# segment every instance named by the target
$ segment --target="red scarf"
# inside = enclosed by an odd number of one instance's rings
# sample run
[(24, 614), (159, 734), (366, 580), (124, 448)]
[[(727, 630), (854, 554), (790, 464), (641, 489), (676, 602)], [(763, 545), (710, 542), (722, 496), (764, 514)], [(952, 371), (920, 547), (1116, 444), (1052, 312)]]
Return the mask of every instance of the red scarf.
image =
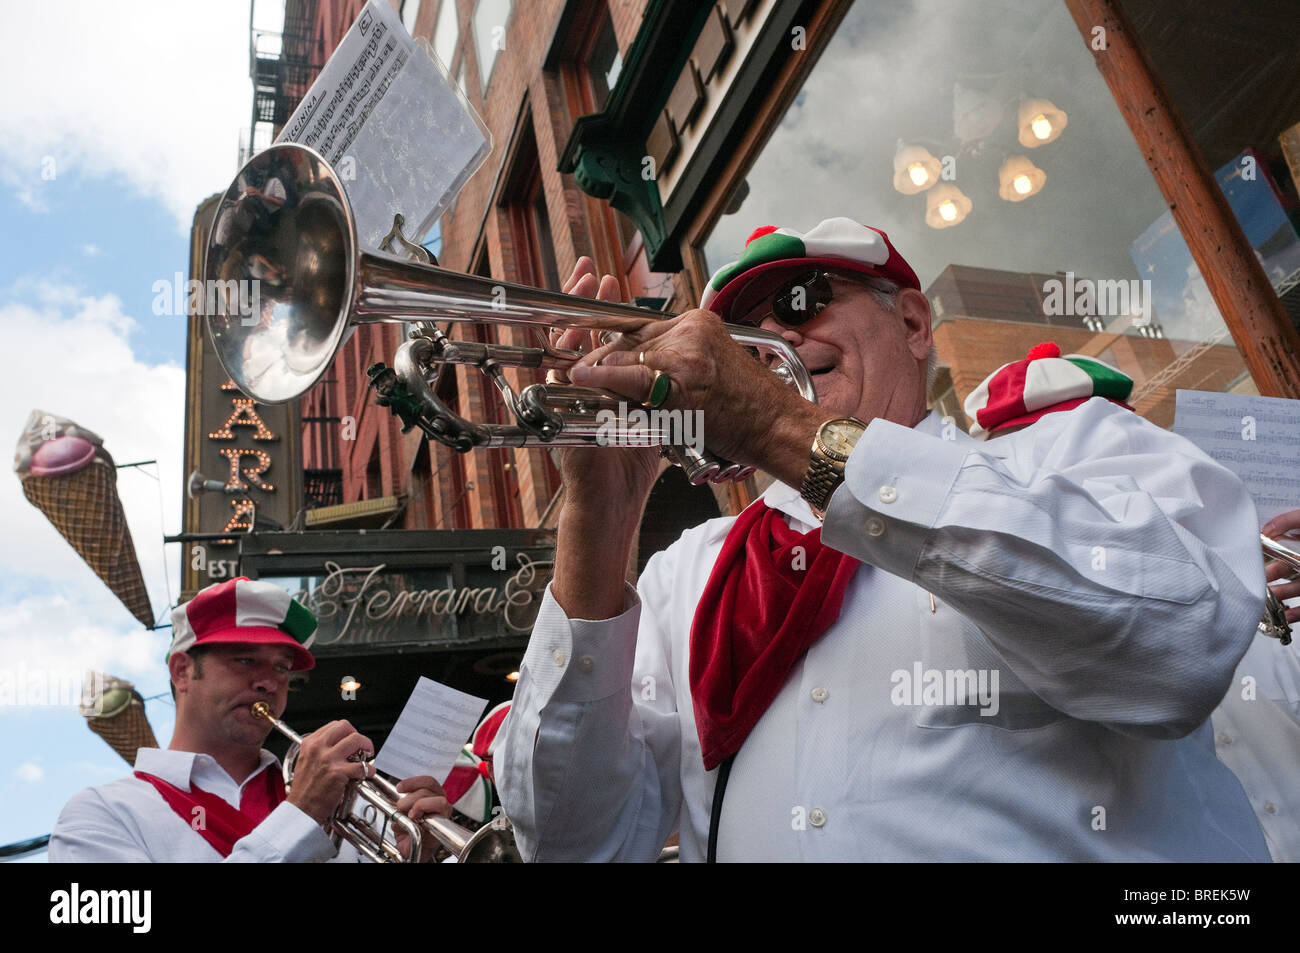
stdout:
[(241, 796), (240, 808), (236, 810), (220, 797), (202, 790), (192, 783), (188, 792), (159, 778), (140, 771), (134, 772), (136, 777), (152, 784), (176, 813), (224, 857), (229, 857), (235, 843), (253, 831), (286, 797), (284, 781), (280, 773), (271, 766), (263, 770), (263, 775), (245, 786)]
[(819, 529), (803, 535), (788, 527), (782, 515), (759, 500), (742, 512), (729, 532), (698, 605), (691, 630), (689, 675), (695, 716), (706, 769), (711, 769), (736, 752), (780, 690), (794, 665), (838, 618), (846, 589), (860, 563), (822, 544)]

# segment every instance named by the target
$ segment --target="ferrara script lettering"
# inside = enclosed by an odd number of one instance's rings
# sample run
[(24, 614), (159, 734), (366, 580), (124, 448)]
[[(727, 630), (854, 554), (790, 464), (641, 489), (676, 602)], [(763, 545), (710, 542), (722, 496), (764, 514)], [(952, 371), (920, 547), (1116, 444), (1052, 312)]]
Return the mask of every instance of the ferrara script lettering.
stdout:
[(502, 586), (391, 590), (380, 586), (385, 563), (370, 567), (341, 567), (331, 560), (325, 563), (326, 575), (312, 593), (298, 596), (316, 614), (324, 630), (337, 629), (331, 633), (323, 630), (316, 645), (348, 641), (348, 634), (356, 626), (425, 617), (454, 616), (464, 612), (487, 615), (500, 613), (507, 627), (518, 633), (531, 630), (540, 571), (551, 567), (553, 562), (533, 562), (524, 552), (516, 555), (519, 568)]

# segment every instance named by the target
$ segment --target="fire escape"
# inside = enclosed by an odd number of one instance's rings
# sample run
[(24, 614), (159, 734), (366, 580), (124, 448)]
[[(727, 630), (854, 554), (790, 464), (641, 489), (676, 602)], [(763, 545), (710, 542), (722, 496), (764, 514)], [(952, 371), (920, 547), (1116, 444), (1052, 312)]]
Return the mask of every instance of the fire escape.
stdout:
[(239, 164), (269, 145), (303, 97), (323, 66), (326, 58), (316, 39), (318, 0), (285, 0), (283, 22), (279, 31), (257, 28), (257, 0), (250, 0), (250, 76), (254, 87), (250, 126), (245, 141), (241, 142)]

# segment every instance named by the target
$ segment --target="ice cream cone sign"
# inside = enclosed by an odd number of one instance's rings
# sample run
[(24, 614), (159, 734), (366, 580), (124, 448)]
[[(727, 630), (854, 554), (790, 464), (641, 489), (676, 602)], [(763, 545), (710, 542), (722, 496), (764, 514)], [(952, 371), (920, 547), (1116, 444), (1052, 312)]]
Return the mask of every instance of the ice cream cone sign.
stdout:
[(14, 466), (27, 499), (39, 509), (134, 616), (148, 628), (155, 622), (135, 549), (117, 491), (115, 465), (99, 436), (68, 419), (33, 409), (17, 444)]

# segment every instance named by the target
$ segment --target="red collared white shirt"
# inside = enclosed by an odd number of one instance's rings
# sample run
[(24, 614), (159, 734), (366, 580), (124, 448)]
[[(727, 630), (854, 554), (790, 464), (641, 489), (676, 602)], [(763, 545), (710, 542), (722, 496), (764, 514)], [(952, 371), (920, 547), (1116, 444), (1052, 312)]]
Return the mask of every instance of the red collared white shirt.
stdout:
[[(332, 841), (317, 822), (286, 800), (247, 836), (238, 841), (226, 859), (168, 805), (153, 785), (132, 775), (110, 783), (86, 789), (71, 799), (61, 813), (50, 838), (48, 853), (49, 862), (129, 862), (250, 863), (356, 861), (356, 851), (345, 843), (336, 855)], [(267, 770), (279, 770), (279, 760), (267, 750), (261, 751), (259, 766), (241, 783), (236, 783), (211, 755), (141, 747), (134, 768), (188, 791), (192, 783), (238, 809), (244, 788)]]

